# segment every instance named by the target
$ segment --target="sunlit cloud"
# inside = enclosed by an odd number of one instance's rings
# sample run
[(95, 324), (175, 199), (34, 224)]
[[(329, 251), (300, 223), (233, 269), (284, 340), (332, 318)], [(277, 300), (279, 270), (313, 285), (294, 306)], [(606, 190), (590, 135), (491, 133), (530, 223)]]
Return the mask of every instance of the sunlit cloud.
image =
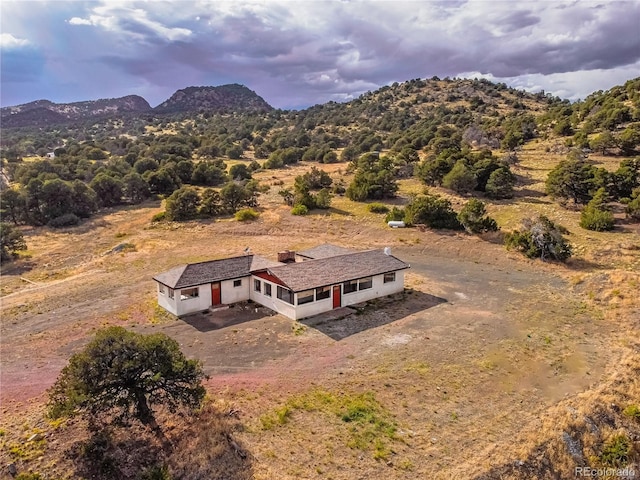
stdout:
[[(7, 81), (3, 66), (2, 103), (27, 101), (32, 95), (60, 100), (84, 100), (77, 95), (91, 95), (91, 99), (138, 93), (154, 105), (162, 102), (178, 89), (193, 85), (216, 85), (233, 82), (247, 85), (277, 108), (296, 108), (332, 100), (347, 100), (384, 85), (415, 78), (476, 75), (493, 78), (519, 88), (540, 88), (568, 99), (583, 98), (594, 89), (607, 88), (640, 74), (640, 37), (637, 33), (640, 2), (551, 2), (487, 0), (399, 1), (235, 1), (203, 0), (154, 2), (150, 1), (103, 0), (90, 2), (12, 2), (0, 20), (3, 31), (12, 33), (5, 42), (18, 49), (17, 42), (27, 37), (40, 51), (41, 77), (28, 85)], [(26, 55), (18, 64), (27, 73), (30, 56)]]
[(29, 46), (30, 42), (26, 39), (18, 38), (13, 35), (9, 33), (2, 33), (0, 36), (0, 47), (4, 49), (14, 49)]

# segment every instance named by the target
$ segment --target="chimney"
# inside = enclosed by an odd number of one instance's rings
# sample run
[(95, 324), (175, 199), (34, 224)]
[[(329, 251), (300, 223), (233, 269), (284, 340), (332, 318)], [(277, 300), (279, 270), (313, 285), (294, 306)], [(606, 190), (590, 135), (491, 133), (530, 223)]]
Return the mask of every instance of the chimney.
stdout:
[(295, 251), (285, 250), (286, 251), (278, 252), (277, 257), (277, 261), (283, 263), (290, 263), (295, 262)]

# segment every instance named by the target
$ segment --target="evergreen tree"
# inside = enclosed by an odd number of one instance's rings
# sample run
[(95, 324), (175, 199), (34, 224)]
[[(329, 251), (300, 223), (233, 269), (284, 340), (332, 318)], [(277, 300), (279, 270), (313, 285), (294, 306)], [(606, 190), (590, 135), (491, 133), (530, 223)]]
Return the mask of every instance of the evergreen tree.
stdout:
[(181, 405), (191, 408), (200, 406), (206, 393), (201, 381), (206, 378), (198, 361), (186, 359), (176, 341), (161, 333), (144, 335), (128, 331), (121, 327), (110, 327), (99, 331), (91, 342), (80, 352), (73, 355), (49, 391), (49, 412), (54, 417), (83, 413), (92, 419), (103, 414), (114, 413), (116, 421), (136, 419), (155, 430), (159, 429), (153, 409), (153, 405), (163, 405), (173, 412)]
[(167, 198), (165, 207), (166, 217), (169, 220), (178, 221), (194, 219), (198, 214), (198, 210), (200, 205), (200, 198), (197, 191), (194, 187), (184, 186), (175, 191)]

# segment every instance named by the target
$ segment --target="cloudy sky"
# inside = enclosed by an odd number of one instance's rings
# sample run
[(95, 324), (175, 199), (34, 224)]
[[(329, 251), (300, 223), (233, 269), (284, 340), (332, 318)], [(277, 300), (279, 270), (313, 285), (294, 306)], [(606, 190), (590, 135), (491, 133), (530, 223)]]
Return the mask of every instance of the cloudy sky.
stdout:
[(574, 101), (600, 89), (605, 90), (640, 75), (640, 1), (519, 1), (515, 0), (365, 1), (268, 0), (258, 1), (69, 1), (1, 0), (0, 5), (1, 85), (2, 107), (44, 98), (58, 103), (139, 94), (155, 107), (178, 89), (190, 86), (238, 83), (248, 86), (277, 108), (302, 108), (331, 100), (344, 101), (392, 82), (427, 77), (484, 77), (530, 91), (543, 90)]

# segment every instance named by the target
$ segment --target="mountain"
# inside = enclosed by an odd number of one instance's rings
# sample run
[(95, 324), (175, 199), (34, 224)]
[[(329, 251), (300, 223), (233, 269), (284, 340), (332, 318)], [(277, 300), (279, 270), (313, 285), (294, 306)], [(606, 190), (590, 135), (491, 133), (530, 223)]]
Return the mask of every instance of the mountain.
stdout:
[(267, 102), (253, 91), (242, 85), (235, 84), (230, 85), (190, 87), (177, 91), (168, 99), (153, 109), (145, 99), (136, 95), (131, 95), (120, 98), (57, 104), (48, 100), (39, 100), (24, 104), (0, 109), (1, 123), (4, 128), (19, 127), (41, 127), (79, 120), (102, 118), (125, 113), (146, 113), (151, 112), (161, 114), (190, 113), (264, 113), (274, 110)]
[(210, 86), (190, 87), (177, 91), (167, 100), (154, 108), (154, 112), (160, 113), (193, 112), (226, 113), (230, 112), (241, 113), (264, 113), (274, 109), (264, 99), (245, 86), (237, 84), (229, 84), (215, 87)]
[(0, 109), (1, 120), (3, 127), (44, 126), (65, 122), (132, 112), (146, 112), (151, 110), (149, 103), (142, 97), (135, 95), (131, 95), (120, 98), (103, 99), (70, 103), (54, 103), (48, 100), (39, 100), (25, 104)]

